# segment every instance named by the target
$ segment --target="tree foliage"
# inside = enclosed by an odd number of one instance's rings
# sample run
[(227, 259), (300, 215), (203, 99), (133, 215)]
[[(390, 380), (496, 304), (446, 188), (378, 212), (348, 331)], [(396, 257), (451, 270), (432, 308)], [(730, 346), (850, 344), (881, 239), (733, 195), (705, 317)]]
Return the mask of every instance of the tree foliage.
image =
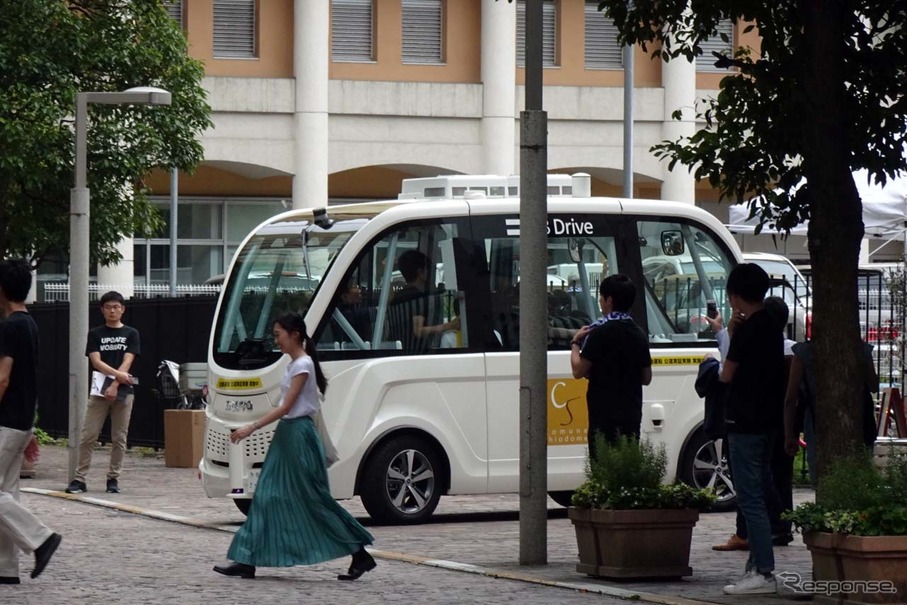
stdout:
[[(689, 138), (661, 143), (652, 150), (671, 164), (684, 164), (718, 190), (723, 200), (750, 201), (751, 215), (782, 233), (806, 219), (810, 219), (808, 239), (814, 277), (813, 324), (817, 363), (820, 474), (823, 465), (846, 452), (859, 439), (858, 392), (862, 379), (856, 280), (860, 241), (863, 235), (861, 202), (850, 173), (864, 168), (880, 183), (905, 168), (907, 112), (907, 0), (633, 0), (605, 0), (598, 7), (615, 20), (623, 42), (643, 44), (662, 60), (692, 59), (702, 54), (701, 41), (717, 35), (717, 24), (727, 18), (759, 32), (759, 49), (737, 48), (732, 56), (715, 55), (717, 65), (732, 68), (715, 97), (698, 101), (694, 112), (705, 127)], [(821, 438), (834, 432), (838, 439)]]
[(0, 256), (25, 256), (37, 265), (49, 255), (66, 256), (69, 246), (69, 193), (74, 184), (74, 116), (77, 91), (120, 91), (137, 86), (157, 86), (173, 93), (170, 107), (89, 105), (87, 182), (91, 193), (91, 260), (106, 264), (120, 259), (114, 245), (125, 236), (148, 235), (162, 228), (159, 214), (148, 201), (142, 179), (154, 167), (192, 171), (204, 155), (197, 136), (211, 124), (205, 93), (200, 84), (204, 71), (201, 63), (188, 57), (186, 38), (158, 0), (0, 0), (0, 177)]

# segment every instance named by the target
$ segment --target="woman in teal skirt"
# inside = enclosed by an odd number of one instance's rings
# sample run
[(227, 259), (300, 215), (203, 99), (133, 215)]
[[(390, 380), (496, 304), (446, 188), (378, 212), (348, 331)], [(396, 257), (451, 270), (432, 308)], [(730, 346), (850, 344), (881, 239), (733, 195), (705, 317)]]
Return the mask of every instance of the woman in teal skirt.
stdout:
[(284, 567), (315, 564), (349, 555), (353, 558), (348, 573), (337, 577), (341, 580), (354, 580), (377, 565), (365, 548), (374, 539), (355, 519), (332, 498), (329, 489), (323, 449), (312, 416), (320, 409), (319, 392), (324, 393), (328, 384), (316, 357), (316, 349), (308, 336), (302, 315), (290, 312), (277, 319), (274, 328), (275, 343), (292, 358), (281, 383), (281, 405), (256, 422), (232, 431), (231, 440), (236, 443), (247, 437), (260, 427), (280, 419), (264, 462), (247, 520), (235, 535), (226, 556), (234, 563), (224, 566), (215, 566), (213, 570), (224, 575), (252, 579), (257, 567)]

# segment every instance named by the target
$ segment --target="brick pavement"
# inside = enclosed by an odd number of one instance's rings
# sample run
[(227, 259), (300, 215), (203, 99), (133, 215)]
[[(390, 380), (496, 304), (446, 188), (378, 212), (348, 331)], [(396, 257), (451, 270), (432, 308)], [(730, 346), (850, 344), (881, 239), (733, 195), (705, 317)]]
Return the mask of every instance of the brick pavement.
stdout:
[[(60, 595), (51, 602), (64, 602), (80, 594), (142, 603), (177, 598), (178, 602), (247, 602), (235, 590), (254, 591), (256, 601), (269, 602), (270, 595), (325, 591), (326, 602), (371, 602), (377, 595), (389, 602), (415, 598), (443, 603), (520, 601), (532, 602), (612, 602), (615, 597), (635, 595), (645, 601), (667, 604), (700, 601), (731, 604), (732, 599), (721, 594), (721, 587), (741, 574), (747, 553), (717, 553), (709, 547), (726, 539), (733, 529), (732, 513), (703, 514), (694, 531), (691, 559), (694, 576), (674, 582), (612, 582), (589, 578), (575, 572), (576, 546), (572, 527), (560, 507), (550, 501), (547, 566), (518, 566), (519, 547), (518, 496), (512, 495), (442, 497), (436, 516), (438, 522), (408, 527), (370, 526), (358, 498), (342, 504), (368, 525), (376, 540), (374, 548), (380, 560), (379, 570), (352, 588), (339, 589), (333, 577), (347, 566), (345, 560), (304, 568), (262, 570), (265, 581), (234, 585), (210, 571), (211, 565), (222, 560), (232, 533), (245, 519), (227, 499), (206, 499), (194, 469), (165, 468), (162, 457), (129, 454), (120, 481), (123, 494), (106, 494), (103, 490), (108, 450), (97, 450), (88, 479), (89, 493), (78, 497), (56, 493), (49, 497), (35, 493), (66, 488), (67, 449), (44, 447), (36, 479), (23, 480), (24, 500), (66, 536), (59, 559), (39, 581), (26, 580), (14, 594), (30, 603), (40, 595)], [(776, 549), (777, 571), (794, 571), (808, 578), (811, 567), (809, 554), (798, 537), (791, 546)], [(196, 526), (190, 527), (135, 515), (125, 511), (143, 512), (159, 518), (171, 516)], [(778, 597), (747, 597), (747, 603), (780, 605), (784, 600)], [(811, 491), (796, 491), (796, 501), (812, 498)], [(514, 573), (527, 583), (494, 578)], [(589, 592), (550, 587), (550, 582)], [(0, 587), (0, 597), (5, 600), (10, 588)], [(129, 580), (127, 588), (120, 585), (123, 573)], [(174, 589), (161, 588), (172, 581)], [(103, 507), (86, 503), (97, 500)]]

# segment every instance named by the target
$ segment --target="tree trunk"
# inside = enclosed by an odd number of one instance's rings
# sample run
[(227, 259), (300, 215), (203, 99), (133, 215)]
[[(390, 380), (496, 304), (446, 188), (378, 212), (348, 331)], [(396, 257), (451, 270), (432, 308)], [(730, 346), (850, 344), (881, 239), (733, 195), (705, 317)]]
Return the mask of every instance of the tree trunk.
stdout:
[(860, 244), (863, 235), (862, 206), (851, 172), (847, 117), (844, 112), (845, 87), (841, 76), (844, 72), (844, 41), (854, 16), (844, 0), (804, 0), (803, 5), (804, 28), (802, 109), (804, 170), (807, 176), (810, 213), (808, 240), (814, 278), (812, 328), (818, 390), (816, 403), (817, 443), (817, 470), (820, 478), (836, 458), (858, 446), (861, 440), (861, 417), (859, 413), (859, 395), (865, 373), (858, 317), (857, 274)]

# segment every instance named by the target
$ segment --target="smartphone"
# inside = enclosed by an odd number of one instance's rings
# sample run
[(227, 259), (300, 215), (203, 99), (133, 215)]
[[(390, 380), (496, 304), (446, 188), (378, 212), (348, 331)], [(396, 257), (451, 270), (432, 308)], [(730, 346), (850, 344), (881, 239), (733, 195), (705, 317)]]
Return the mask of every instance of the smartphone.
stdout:
[(707, 317), (712, 319), (717, 318), (718, 312), (716, 301), (712, 300), (707, 300)]

